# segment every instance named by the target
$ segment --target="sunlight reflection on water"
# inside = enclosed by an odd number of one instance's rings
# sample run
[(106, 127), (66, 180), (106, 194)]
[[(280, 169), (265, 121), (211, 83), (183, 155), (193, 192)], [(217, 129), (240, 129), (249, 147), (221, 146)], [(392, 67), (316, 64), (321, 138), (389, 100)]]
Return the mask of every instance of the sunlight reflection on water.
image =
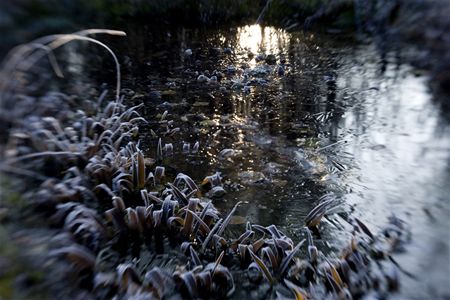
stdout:
[[(272, 27), (263, 27), (257, 24), (240, 27), (237, 31), (237, 43), (240, 48), (252, 53), (256, 55), (260, 53), (273, 54), (281, 54), (285, 52), (287, 48), (288, 38), (288, 34), (283, 30)], [(255, 58), (249, 61), (250, 65), (254, 67), (256, 64)]]

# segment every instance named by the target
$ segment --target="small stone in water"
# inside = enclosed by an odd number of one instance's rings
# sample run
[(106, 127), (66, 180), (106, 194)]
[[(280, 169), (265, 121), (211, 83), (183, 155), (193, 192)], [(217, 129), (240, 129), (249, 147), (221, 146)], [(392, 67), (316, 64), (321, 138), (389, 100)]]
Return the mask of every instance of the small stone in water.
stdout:
[(194, 103), (193, 106), (196, 107), (202, 107), (209, 106), (209, 102), (203, 101), (198, 101)]
[(235, 225), (245, 224), (247, 220), (247, 218), (243, 216), (240, 216), (236, 215), (231, 217), (230, 224)]
[(258, 62), (259, 62), (265, 59), (266, 55), (264, 54), (258, 54), (255, 59), (257, 63)]
[(234, 156), (236, 153), (236, 151), (232, 149), (224, 149), (218, 154), (218, 158), (221, 159), (225, 159), (229, 157)]
[(226, 191), (220, 186), (215, 186), (208, 193), (211, 198), (218, 198), (223, 197), (226, 193)]
[(270, 65), (274, 65), (276, 63), (276, 59), (275, 55), (271, 54), (270, 54), (266, 56), (265, 61), (266, 63)]
[(176, 91), (172, 90), (164, 90), (166, 91), (162, 91), (161, 94), (163, 96), (171, 96), (176, 95)]
[(191, 49), (187, 49), (184, 51), (184, 55), (187, 56), (191, 56), (193, 53)]
[[(259, 283), (262, 279), (262, 273), (256, 268), (251, 268), (247, 271), (247, 275), (250, 282), (255, 283)], [(257, 299), (258, 292), (257, 291), (253, 291), (252, 293), (253, 299)]]
[(154, 90), (156, 91), (151, 91), (149, 94), (150, 101), (151, 100), (161, 100), (162, 96), (160, 91), (158, 91)]
[(238, 175), (242, 183), (245, 184), (249, 185), (254, 184), (261, 181), (265, 180), (266, 178), (262, 172), (250, 171), (244, 171), (238, 174)]
[(279, 65), (277, 68), (277, 73), (279, 76), (283, 76), (285, 74), (285, 70), (283, 66)]
[(223, 51), (220, 47), (216, 47), (214, 48), (210, 48), (209, 50), (210, 54), (215, 55), (215, 56), (220, 55)]
[(220, 125), (218, 121), (216, 120), (205, 120), (200, 122), (200, 125), (206, 127), (212, 127)]
[(231, 65), (227, 67), (227, 72), (230, 73), (235, 73), (236, 71), (236, 70), (235, 66)]
[(199, 75), (197, 78), (197, 81), (200, 82), (205, 82), (209, 81), (209, 78), (206, 76), (202, 74), (203, 75)]
[(188, 154), (190, 151), (190, 143), (183, 143), (182, 152), (184, 154)]

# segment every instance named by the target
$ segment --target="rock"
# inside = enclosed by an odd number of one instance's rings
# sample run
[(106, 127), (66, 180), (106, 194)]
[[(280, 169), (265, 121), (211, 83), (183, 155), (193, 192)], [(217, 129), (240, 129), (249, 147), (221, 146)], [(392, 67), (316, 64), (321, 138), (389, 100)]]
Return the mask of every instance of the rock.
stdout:
[(218, 158), (222, 160), (227, 158), (232, 157), (239, 153), (239, 151), (231, 149), (222, 149), (218, 155)]
[(151, 91), (148, 96), (149, 96), (150, 100), (161, 100), (162, 96), (160, 91), (154, 90), (155, 91)]
[(214, 56), (217, 56), (223, 54), (221, 53), (225, 51), (223, 50), (219, 47), (214, 47), (216, 48), (211, 48), (209, 49), (209, 53)]
[(211, 127), (218, 126), (220, 125), (218, 121), (216, 120), (205, 120), (200, 122), (200, 125), (204, 127)]
[(236, 72), (236, 67), (232, 65), (231, 65), (227, 67), (227, 72), (232, 74)]
[(196, 107), (205, 107), (209, 106), (209, 102), (202, 101), (198, 101), (194, 103), (193, 106)]
[[(262, 275), (261, 271), (257, 268), (255, 267), (253, 267), (248, 269), (247, 274), (249, 281), (253, 283), (260, 283), (262, 279)], [(258, 293), (257, 291), (253, 291), (252, 294), (252, 299), (256, 299), (258, 295)]]
[(235, 192), (245, 189), (246, 188), (242, 185), (236, 182), (225, 181), (225, 185), (227, 188), (227, 190)]
[(192, 56), (193, 53), (191, 49), (187, 49), (184, 51), (184, 55), (187, 57)]
[(279, 187), (285, 187), (288, 183), (288, 181), (287, 180), (277, 179), (273, 179), (272, 182), (273, 185)]
[(258, 62), (265, 60), (266, 56), (265, 54), (258, 54), (255, 59), (257, 63)]
[(163, 96), (173, 96), (177, 94), (176, 91), (172, 90), (164, 90), (166, 91), (162, 91), (161, 94)]
[(210, 79), (206, 76), (202, 74), (203, 75), (199, 75), (197, 78), (197, 82), (208, 82), (209, 80)]
[(267, 64), (271, 65), (275, 65), (277, 60), (275, 56), (276, 55), (270, 54), (266, 56), (265, 61)]
[(226, 193), (226, 191), (222, 188), (224, 187), (218, 186), (214, 186), (208, 193), (209, 197), (214, 198), (219, 198), (223, 197)]
[(238, 176), (243, 184), (251, 185), (265, 180), (266, 178), (262, 172), (252, 171), (244, 171), (240, 173), (239, 172)]
[(232, 49), (228, 47), (227, 47), (223, 49), (224, 54), (232, 54)]
[(280, 64), (277, 68), (277, 73), (279, 76), (283, 76), (285, 74), (285, 70), (283, 66), (281, 65)]
[(259, 65), (252, 69), (250, 72), (251, 75), (257, 77), (264, 77), (268, 75), (271, 72), (270, 67), (266, 66)]
[(247, 221), (247, 217), (235, 215), (233, 216), (232, 216), (229, 224), (236, 225), (241, 225), (246, 223)]

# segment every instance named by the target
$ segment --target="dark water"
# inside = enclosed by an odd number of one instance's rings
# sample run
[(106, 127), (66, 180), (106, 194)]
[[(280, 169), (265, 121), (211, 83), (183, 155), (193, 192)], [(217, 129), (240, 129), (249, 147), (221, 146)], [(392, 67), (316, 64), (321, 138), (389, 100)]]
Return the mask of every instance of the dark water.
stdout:
[[(386, 223), (387, 217), (394, 214), (403, 219), (411, 226), (412, 238), (404, 253), (397, 254), (396, 258), (404, 269), (417, 275), (419, 281), (403, 275), (401, 293), (395, 297), (406, 299), (449, 298), (450, 272), (449, 250), (450, 142), (449, 127), (441, 120), (440, 112), (433, 104), (426, 76), (401, 62), (402, 52), (378, 53), (374, 44), (357, 42), (350, 37), (344, 36), (289, 33), (269, 27), (249, 26), (224, 30), (172, 29), (163, 30), (133, 25), (127, 30), (128, 38), (110, 42), (123, 63), (123, 88), (130, 104), (145, 103), (143, 111), (150, 124), (142, 126), (141, 135), (148, 156), (155, 157), (157, 138), (150, 133), (150, 128), (162, 137), (162, 143), (173, 143), (175, 155), (163, 158), (169, 176), (181, 172), (188, 174), (199, 182), (206, 176), (218, 172), (222, 174), (227, 194), (213, 202), (224, 213), (238, 201), (245, 201), (238, 210), (235, 223), (242, 223), (247, 220), (265, 225), (275, 224), (296, 239), (301, 238), (304, 217), (324, 194), (333, 193), (343, 202), (340, 213), (329, 217), (322, 227), (322, 250), (337, 249), (350, 239), (350, 231), (341, 217), (350, 212), (364, 221), (375, 232)], [(165, 110), (172, 123), (169, 129), (180, 128), (180, 132), (164, 136), (165, 129), (157, 121)], [(93, 72), (96, 79), (109, 82), (109, 63)], [(196, 141), (200, 142), (200, 154), (182, 154), (184, 141), (192, 146)], [(275, 55), (276, 65), (256, 61), (256, 56), (262, 53)], [(220, 81), (198, 82), (197, 77), (204, 73), (208, 78), (217, 73)], [(72, 59), (82, 64), (83, 58), (72, 53)], [(73, 74), (81, 74), (80, 69), (74, 67)]]

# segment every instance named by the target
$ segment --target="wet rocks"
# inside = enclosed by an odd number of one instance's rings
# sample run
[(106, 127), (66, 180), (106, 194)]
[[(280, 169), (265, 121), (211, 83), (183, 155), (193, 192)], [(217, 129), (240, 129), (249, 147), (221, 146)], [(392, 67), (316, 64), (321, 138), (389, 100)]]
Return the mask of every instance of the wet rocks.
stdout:
[(184, 56), (187, 57), (193, 56), (192, 55), (193, 53), (191, 49), (186, 49), (184, 52)]

